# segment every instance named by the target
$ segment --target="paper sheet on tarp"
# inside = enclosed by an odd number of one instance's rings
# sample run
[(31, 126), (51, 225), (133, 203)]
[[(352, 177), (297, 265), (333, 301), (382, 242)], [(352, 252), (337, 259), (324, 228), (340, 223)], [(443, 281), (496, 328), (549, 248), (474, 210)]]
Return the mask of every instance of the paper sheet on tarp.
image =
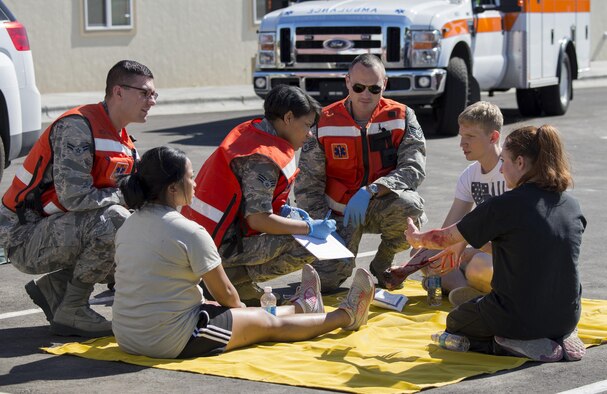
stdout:
[[(407, 280), (401, 292), (410, 299), (401, 313), (371, 306), (368, 324), (356, 332), (337, 330), (312, 340), (294, 343), (265, 343), (211, 357), (182, 360), (153, 359), (148, 357), (128, 355), (120, 350), (112, 336), (82, 343), (71, 343), (43, 350), (55, 354), (70, 354), (97, 360), (118, 361), (139, 365), (177, 371), (182, 371), (290, 385), (360, 393), (404, 393), (451, 384), (472, 376), (515, 368), (530, 360), (525, 358), (492, 356), (473, 352), (461, 353), (443, 350), (431, 342), (430, 335), (445, 328), (446, 316), (451, 307), (446, 299), (440, 308), (427, 307), (425, 293), (418, 282)], [(588, 347), (607, 342), (607, 301), (583, 299), (581, 320), (578, 326), (580, 337)], [(343, 294), (324, 298), (326, 305), (337, 306)]]
[(303, 235), (293, 235), (294, 238), (312, 254), (319, 260), (326, 260), (346, 258), (353, 258), (354, 256), (352, 252), (348, 249), (338, 240), (333, 235), (329, 235), (327, 239), (325, 240)]

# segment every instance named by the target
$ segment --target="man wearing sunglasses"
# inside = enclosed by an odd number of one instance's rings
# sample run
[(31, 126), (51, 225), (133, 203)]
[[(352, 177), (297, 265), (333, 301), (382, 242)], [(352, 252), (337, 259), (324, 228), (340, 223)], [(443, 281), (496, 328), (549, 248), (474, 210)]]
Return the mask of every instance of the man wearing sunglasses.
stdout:
[(26, 274), (46, 274), (26, 284), (25, 288), (32, 301), (42, 309), (51, 325), (51, 332), (58, 335), (94, 337), (112, 335), (111, 323), (90, 308), (89, 298), (95, 284), (111, 278), (114, 268), (114, 238), (117, 230), (129, 215), (122, 195), (116, 185), (116, 179), (134, 170), (137, 154), (134, 144), (125, 127), (131, 122), (145, 123), (150, 108), (155, 105), (157, 96), (151, 71), (145, 65), (125, 59), (113, 66), (107, 75), (105, 100), (99, 103), (80, 106), (64, 113), (45, 130), (28, 155), (3, 197), (0, 209), (0, 246), (6, 249), (13, 266)]
[[(379, 286), (385, 287), (382, 272), (391, 266), (396, 253), (410, 248), (402, 234), (407, 226), (406, 216), (418, 218), (418, 223), (427, 221), (423, 210), (423, 200), (415, 190), (425, 178), (425, 138), (413, 110), (400, 103), (382, 97), (387, 81), (384, 65), (378, 57), (370, 54), (363, 54), (354, 59), (345, 80), (349, 95), (344, 99), (324, 108), (318, 126), (313, 131), (313, 137), (307, 140), (302, 149), (299, 165), (301, 171), (295, 186), (295, 193), (298, 206), (309, 211), (313, 217), (322, 216), (331, 208), (337, 222), (337, 230), (348, 247), (356, 256), (362, 233), (381, 234), (381, 241), (376, 254), (370, 265), (370, 271), (377, 278)], [(354, 258), (345, 260), (320, 261), (313, 264), (321, 279), (321, 288), (326, 291), (335, 290), (350, 276), (355, 266)]]

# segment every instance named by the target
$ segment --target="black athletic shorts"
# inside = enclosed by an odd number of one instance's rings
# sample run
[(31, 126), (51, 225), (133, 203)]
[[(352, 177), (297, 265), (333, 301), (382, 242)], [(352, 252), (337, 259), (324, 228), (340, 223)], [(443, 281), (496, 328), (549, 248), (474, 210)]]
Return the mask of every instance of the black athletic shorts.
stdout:
[(232, 322), (232, 316), (230, 308), (206, 304), (201, 304), (198, 323), (190, 339), (182, 351), (176, 358), (187, 358), (216, 355), (224, 352), (227, 344), (231, 338)]

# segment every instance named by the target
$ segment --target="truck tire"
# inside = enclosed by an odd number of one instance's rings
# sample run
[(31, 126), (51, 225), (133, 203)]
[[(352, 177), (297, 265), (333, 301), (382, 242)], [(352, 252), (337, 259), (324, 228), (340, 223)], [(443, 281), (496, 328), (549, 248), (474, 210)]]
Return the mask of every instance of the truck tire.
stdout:
[(445, 85), (445, 91), (438, 101), (436, 108), (437, 120), (437, 133), (441, 135), (449, 135), (451, 136), (459, 134), (458, 116), (466, 107), (469, 95), (469, 75), (466, 63), (462, 58), (454, 57), (449, 60)]
[(516, 99), (518, 108), (521, 115), (528, 117), (535, 117), (540, 116), (542, 112), (542, 108), (540, 104), (540, 100), (539, 93), (538, 89), (516, 89)]
[(547, 116), (555, 116), (564, 115), (568, 108), (572, 94), (572, 76), (570, 59), (566, 53), (563, 53), (561, 60), (559, 80), (558, 85), (548, 86), (540, 88), (541, 106)]
[(4, 145), (2, 138), (0, 138), (0, 181), (2, 180), (3, 174), (5, 168), (6, 162), (5, 154)]

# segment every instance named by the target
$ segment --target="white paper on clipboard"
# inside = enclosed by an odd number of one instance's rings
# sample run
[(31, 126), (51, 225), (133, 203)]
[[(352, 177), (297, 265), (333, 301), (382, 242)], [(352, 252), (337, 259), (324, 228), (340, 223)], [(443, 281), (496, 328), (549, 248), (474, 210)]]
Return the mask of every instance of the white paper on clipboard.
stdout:
[(294, 235), (293, 236), (296, 240), (319, 260), (325, 260), (345, 258), (353, 258), (354, 256), (352, 252), (348, 249), (338, 240), (333, 235), (329, 235), (326, 240), (324, 240), (304, 235)]

